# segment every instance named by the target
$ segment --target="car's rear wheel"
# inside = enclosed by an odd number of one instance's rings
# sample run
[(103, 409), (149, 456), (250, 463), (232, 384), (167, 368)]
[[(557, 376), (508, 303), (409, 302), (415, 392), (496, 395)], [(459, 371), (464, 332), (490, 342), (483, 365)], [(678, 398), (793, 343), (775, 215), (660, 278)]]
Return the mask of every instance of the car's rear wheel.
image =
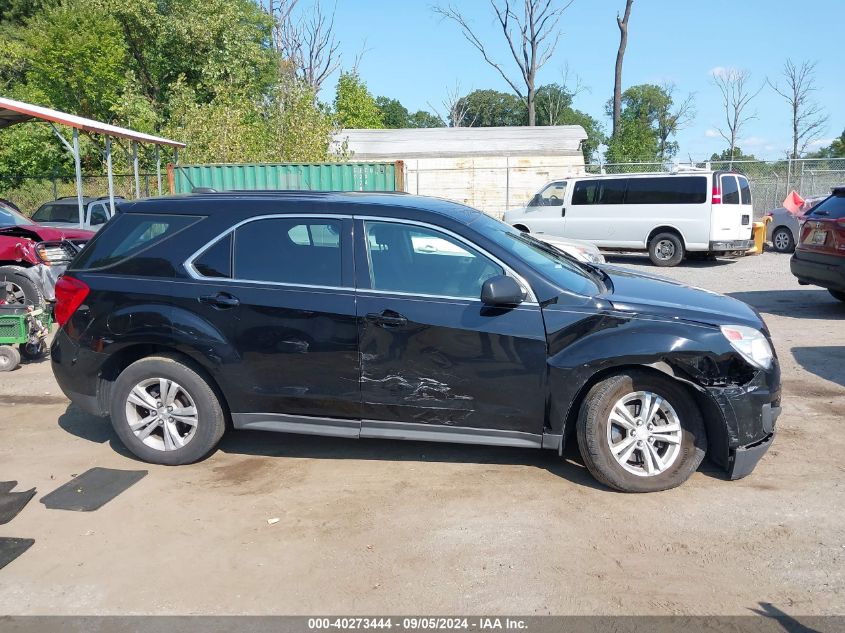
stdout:
[(833, 290), (829, 290), (829, 293), (835, 298), (840, 301), (845, 302), (845, 292), (841, 291)]
[(772, 235), (772, 244), (775, 251), (783, 253), (788, 253), (793, 251), (795, 247), (795, 241), (791, 230), (785, 227), (779, 227)]
[(585, 464), (596, 479), (610, 487), (626, 492), (649, 492), (670, 489), (683, 483), (699, 466), (706, 452), (707, 443), (703, 422), (696, 403), (683, 386), (659, 375), (634, 370), (608, 377), (592, 387), (586, 397), (579, 415), (576, 432), (580, 451)]
[(178, 465), (192, 463), (208, 455), (217, 445), (225, 430), (225, 415), (219, 399), (209, 382), (189, 362), (165, 356), (143, 358), (128, 366), (118, 377), (112, 389), (111, 404), (111, 420), (116, 433), (129, 450), (144, 461), (166, 465)]
[(0, 298), (8, 304), (17, 305), (30, 305), (41, 308), (45, 303), (43, 294), (39, 288), (24, 272), (24, 268), (17, 266), (0, 266)]
[(670, 267), (678, 265), (683, 259), (685, 254), (684, 246), (681, 239), (677, 234), (669, 232), (659, 233), (652, 237), (648, 244), (648, 249), (649, 257), (654, 265), (665, 267)]

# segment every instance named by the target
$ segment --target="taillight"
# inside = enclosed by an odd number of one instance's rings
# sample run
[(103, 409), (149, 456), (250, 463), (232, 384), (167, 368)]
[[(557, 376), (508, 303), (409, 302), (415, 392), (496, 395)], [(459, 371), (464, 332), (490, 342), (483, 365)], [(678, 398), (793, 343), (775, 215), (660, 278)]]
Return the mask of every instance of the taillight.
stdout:
[(88, 295), (90, 291), (89, 286), (83, 282), (67, 275), (63, 275), (58, 280), (55, 287), (55, 296), (56, 302), (54, 308), (54, 316), (59, 326), (63, 326), (80, 306)]
[(712, 204), (721, 204), (721, 190), (718, 181), (714, 179), (712, 190)]

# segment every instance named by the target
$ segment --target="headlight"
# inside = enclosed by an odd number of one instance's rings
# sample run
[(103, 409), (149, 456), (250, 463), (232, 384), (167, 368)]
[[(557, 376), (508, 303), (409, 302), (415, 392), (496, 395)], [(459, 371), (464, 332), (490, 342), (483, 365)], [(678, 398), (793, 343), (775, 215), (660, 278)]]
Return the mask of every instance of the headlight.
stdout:
[(721, 326), (721, 331), (734, 349), (753, 366), (764, 369), (769, 369), (773, 361), (773, 351), (768, 341), (761, 331), (749, 327), (737, 325)]
[(41, 242), (36, 247), (36, 252), (44, 264), (49, 265), (69, 262), (73, 257), (73, 255), (63, 243), (57, 242)]
[(578, 247), (574, 248), (573, 256), (582, 261), (589, 263), (605, 263), (605, 260), (601, 253)]

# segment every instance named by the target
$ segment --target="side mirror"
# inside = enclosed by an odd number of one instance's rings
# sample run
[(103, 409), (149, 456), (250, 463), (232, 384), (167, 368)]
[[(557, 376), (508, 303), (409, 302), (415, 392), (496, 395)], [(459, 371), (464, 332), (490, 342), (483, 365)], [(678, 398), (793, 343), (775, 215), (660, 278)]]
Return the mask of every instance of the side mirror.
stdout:
[(490, 306), (512, 306), (520, 304), (524, 299), (524, 290), (516, 280), (511, 277), (500, 275), (489, 278), (482, 284), (481, 299), (484, 304)]
[(542, 199), (539, 193), (537, 193), (532, 197), (527, 206), (531, 207), (540, 206), (541, 206), (542, 202)]

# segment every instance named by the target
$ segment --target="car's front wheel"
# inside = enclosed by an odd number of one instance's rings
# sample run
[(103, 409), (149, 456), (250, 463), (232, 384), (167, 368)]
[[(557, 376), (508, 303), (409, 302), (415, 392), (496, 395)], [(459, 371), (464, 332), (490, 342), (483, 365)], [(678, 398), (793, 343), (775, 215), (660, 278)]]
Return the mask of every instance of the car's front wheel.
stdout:
[(117, 435), (130, 451), (144, 461), (166, 465), (179, 465), (193, 463), (208, 455), (217, 445), (225, 431), (225, 415), (219, 399), (213, 388), (198, 370), (185, 361), (167, 356), (146, 357), (128, 366), (117, 378), (111, 392), (111, 421)]
[(597, 480), (615, 489), (626, 492), (649, 492), (670, 489), (683, 483), (699, 466), (706, 452), (707, 443), (703, 422), (696, 403), (684, 387), (663, 376), (635, 370), (610, 376), (593, 386), (587, 394), (578, 419), (576, 433), (581, 454), (587, 467)]
[(779, 227), (772, 235), (772, 244), (775, 251), (782, 253), (788, 253), (794, 251), (795, 247), (795, 241), (791, 230), (785, 227)]

